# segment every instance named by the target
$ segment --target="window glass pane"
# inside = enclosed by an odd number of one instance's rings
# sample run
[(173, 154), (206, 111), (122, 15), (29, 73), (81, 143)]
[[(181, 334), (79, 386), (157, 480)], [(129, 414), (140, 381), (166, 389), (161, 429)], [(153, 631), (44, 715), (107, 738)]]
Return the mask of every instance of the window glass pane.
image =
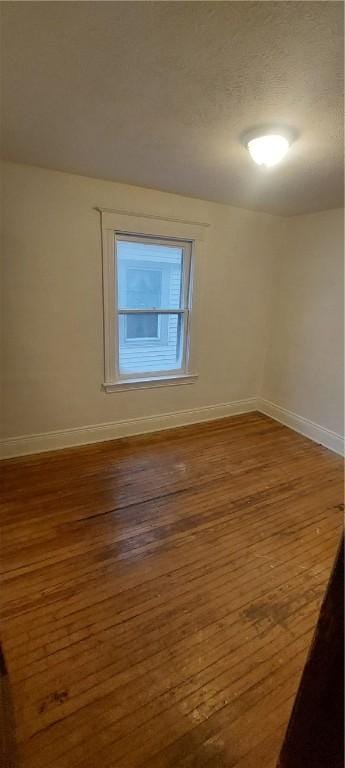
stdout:
[(117, 239), (117, 254), (118, 308), (123, 309), (176, 309), (181, 308), (183, 269), (183, 250), (181, 246), (155, 244)]
[[(119, 315), (119, 366), (121, 374), (133, 374), (177, 370), (182, 367), (183, 327), (183, 316), (178, 314), (148, 314), (144, 313), (129, 315)], [(138, 335), (132, 336), (132, 332)]]
[(127, 315), (125, 319), (125, 334), (127, 340), (134, 339), (150, 338), (157, 339), (158, 337), (158, 314), (135, 314), (133, 315)]
[(128, 267), (126, 270), (126, 299), (128, 304), (128, 308), (134, 308), (138, 309), (145, 308), (153, 309), (161, 306), (162, 284), (162, 271), (159, 269), (136, 268)]

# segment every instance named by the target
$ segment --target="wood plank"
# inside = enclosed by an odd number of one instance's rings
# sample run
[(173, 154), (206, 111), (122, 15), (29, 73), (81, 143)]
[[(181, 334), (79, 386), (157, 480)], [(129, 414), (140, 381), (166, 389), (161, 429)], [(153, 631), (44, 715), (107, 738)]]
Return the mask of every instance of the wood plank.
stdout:
[(128, 768), (208, 767), (268, 768), (275, 764), (341, 531), (343, 500), (343, 462), (339, 457), (258, 413), (239, 417), (127, 439), (2, 462), (3, 491), (1, 515), (3, 539), (2, 559), (3, 575), (2, 638), (9, 672), (17, 727), (18, 765), (24, 768), (95, 768), (101, 765)]

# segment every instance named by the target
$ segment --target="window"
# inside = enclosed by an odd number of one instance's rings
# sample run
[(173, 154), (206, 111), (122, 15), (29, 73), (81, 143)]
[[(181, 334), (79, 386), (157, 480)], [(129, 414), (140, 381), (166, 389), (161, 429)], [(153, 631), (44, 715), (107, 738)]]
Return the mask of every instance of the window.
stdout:
[(119, 377), (154, 377), (171, 373), (180, 374), (185, 371), (187, 347), (190, 305), (189, 297), (190, 283), (191, 243), (152, 238), (117, 235), (115, 239), (115, 253), (117, 286), (118, 370)]
[[(203, 240), (202, 224), (126, 212), (103, 209), (101, 213), (103, 256), (103, 279), (105, 374), (104, 389), (109, 392), (136, 387), (149, 387), (192, 383), (198, 378), (195, 370), (196, 358), (195, 339), (196, 309), (194, 296), (192, 313), (192, 293), (195, 281), (196, 247)], [(129, 222), (133, 227), (133, 234), (126, 228)]]

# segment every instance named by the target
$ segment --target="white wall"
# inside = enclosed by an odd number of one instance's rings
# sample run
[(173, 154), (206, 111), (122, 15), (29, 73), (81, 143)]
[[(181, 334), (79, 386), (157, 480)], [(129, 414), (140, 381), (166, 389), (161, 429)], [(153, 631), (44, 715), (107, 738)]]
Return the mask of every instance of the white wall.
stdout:
[[(4, 357), (4, 437), (42, 433), (162, 414), (251, 398), (257, 396), (262, 376), (263, 352), (266, 342), (273, 249), (271, 244), (276, 237), (280, 220), (270, 216), (164, 193), (24, 166), (4, 164), (4, 290), (6, 330)], [(211, 225), (207, 232), (201, 279), (201, 308), (199, 329), (199, 378), (196, 384), (150, 390), (106, 394), (102, 391), (103, 361), (101, 262), (99, 215), (93, 208), (97, 205), (206, 221)]]
[(332, 210), (316, 214), (289, 218), (282, 223), (281, 248), (276, 252), (274, 290), (270, 326), (270, 335), (267, 348), (262, 395), (269, 401), (342, 436), (344, 427), (344, 225), (342, 210)]

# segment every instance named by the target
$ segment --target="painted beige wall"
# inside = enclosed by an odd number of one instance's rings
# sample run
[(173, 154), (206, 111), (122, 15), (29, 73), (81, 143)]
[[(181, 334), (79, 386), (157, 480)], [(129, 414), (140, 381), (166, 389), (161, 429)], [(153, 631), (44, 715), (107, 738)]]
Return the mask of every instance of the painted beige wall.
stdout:
[(282, 225), (281, 249), (276, 253), (274, 291), (262, 393), (264, 397), (280, 406), (339, 434), (343, 434), (344, 422), (344, 225), (342, 210), (332, 210), (316, 214), (285, 219)]
[[(4, 164), (4, 286), (6, 329), (4, 356), (4, 391), (5, 437), (17, 436), (136, 418), (248, 398), (257, 395), (262, 377), (263, 352), (266, 344), (267, 326), (274, 248), (281, 219), (270, 216), (154, 191), (24, 166)], [(209, 222), (201, 278), (201, 307), (199, 329), (199, 379), (197, 384), (141, 391), (106, 394), (102, 391), (103, 369), (101, 262), (99, 216), (93, 209), (95, 205), (140, 211)]]
[[(343, 346), (343, 215), (341, 210), (284, 219), (145, 189), (91, 179), (25, 166), (5, 164), (3, 168), (3, 305), (5, 322), (3, 376), (4, 437), (14, 437), (140, 418), (252, 398), (258, 396), (337, 433), (343, 434), (344, 373)], [(103, 359), (101, 261), (99, 219), (95, 205), (134, 210), (209, 222), (200, 274), (201, 310), (199, 317), (199, 378), (196, 384), (148, 390), (106, 394), (102, 391)]]

